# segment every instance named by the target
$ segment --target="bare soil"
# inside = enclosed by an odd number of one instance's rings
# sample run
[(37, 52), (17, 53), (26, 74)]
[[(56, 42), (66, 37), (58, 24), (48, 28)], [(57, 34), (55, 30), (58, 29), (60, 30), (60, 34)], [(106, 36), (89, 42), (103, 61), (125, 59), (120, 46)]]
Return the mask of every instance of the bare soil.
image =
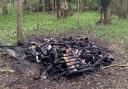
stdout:
[[(45, 76), (45, 71), (44, 71), (41, 73), (40, 69), (42, 69), (42, 66), (38, 64), (27, 61), (21, 58), (16, 59), (12, 58), (11, 58), (7, 55), (0, 55), (0, 68), (8, 67), (16, 71), (13, 73), (0, 73), (0, 89), (128, 89), (128, 68), (114, 67), (112, 67), (104, 69), (90, 73), (86, 73), (81, 76), (77, 77), (75, 77), (72, 79), (67, 79), (63, 77), (62, 77), (58, 80), (54, 80), (50, 78), (46, 79), (44, 78)], [(124, 48), (123, 43), (111, 43), (111, 42), (100, 39), (94, 39), (92, 40), (96, 42), (95, 43), (108, 48), (114, 52), (112, 53), (115, 58), (115, 62), (112, 64), (117, 64), (121, 65), (123, 64), (127, 64), (128, 60), (128, 54), (126, 54)], [(90, 38), (92, 38), (91, 36)]]

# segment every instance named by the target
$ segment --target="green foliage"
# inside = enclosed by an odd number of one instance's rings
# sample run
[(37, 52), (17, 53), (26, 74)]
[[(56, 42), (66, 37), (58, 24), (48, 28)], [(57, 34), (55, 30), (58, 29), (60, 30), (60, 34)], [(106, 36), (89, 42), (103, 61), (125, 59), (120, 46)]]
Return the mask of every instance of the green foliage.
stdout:
[(38, 0), (25, 0), (26, 3), (29, 3), (32, 4), (30, 3), (35, 4), (39, 2), (39, 0)]
[(99, 8), (100, 4), (100, 0), (83, 0), (86, 5), (87, 9), (97, 10)]

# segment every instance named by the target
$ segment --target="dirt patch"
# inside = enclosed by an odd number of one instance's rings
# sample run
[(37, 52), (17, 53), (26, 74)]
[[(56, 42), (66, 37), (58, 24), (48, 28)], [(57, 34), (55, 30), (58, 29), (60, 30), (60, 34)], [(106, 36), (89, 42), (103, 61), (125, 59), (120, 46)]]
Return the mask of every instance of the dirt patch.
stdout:
[[(0, 89), (86, 89), (84, 88), (89, 89), (128, 89), (128, 69), (126, 68), (113, 67), (105, 69), (100, 70), (92, 73), (86, 74), (88, 73), (83, 74), (83, 76), (76, 77), (73, 79), (69, 79), (63, 78), (63, 77), (58, 80), (49, 79), (45, 79), (45, 72), (44, 70), (41, 74), (41, 71), (39, 71), (43, 69), (42, 65), (32, 63), (21, 58), (13, 59), (6, 55), (1, 55), (0, 58), (0, 68), (8, 67), (16, 71), (14, 73), (0, 74)], [(108, 48), (114, 51), (113, 54), (115, 58), (115, 60), (114, 64), (126, 64), (126, 63), (128, 56), (123, 48), (123, 45), (119, 43), (117, 44), (113, 44), (107, 41), (105, 41), (101, 39), (92, 39), (92, 37), (90, 37), (95, 43), (107, 48)]]

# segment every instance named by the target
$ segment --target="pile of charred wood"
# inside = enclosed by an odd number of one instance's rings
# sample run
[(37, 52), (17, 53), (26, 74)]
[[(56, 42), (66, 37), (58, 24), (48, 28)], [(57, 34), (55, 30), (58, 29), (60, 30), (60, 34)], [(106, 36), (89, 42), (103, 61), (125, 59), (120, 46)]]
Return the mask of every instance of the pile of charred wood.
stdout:
[(75, 39), (71, 37), (67, 38), (57, 39), (54, 38), (50, 39), (42, 39), (45, 41), (41, 43), (35, 42), (29, 42), (29, 43), (26, 48), (24, 48), (25, 53), (26, 55), (26, 59), (30, 61), (43, 64), (43, 65), (46, 69), (46, 71), (49, 76), (53, 76), (55, 75), (59, 77), (60, 76), (70, 76), (76, 74), (82, 73), (88, 71), (93, 71), (102, 67), (105, 66), (111, 65), (114, 60), (114, 59), (110, 53), (108, 49), (95, 45), (94, 43), (89, 41), (89, 39), (85, 37), (81, 38)]

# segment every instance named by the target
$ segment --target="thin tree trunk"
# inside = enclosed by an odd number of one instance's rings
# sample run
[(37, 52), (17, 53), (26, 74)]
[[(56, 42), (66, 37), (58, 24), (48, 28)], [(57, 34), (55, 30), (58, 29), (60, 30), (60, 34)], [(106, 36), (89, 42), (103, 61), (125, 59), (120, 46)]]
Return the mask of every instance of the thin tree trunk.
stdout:
[(80, 12), (83, 12), (84, 10), (84, 8), (85, 4), (83, 0), (80, 0)]
[(13, 8), (15, 5), (15, 1), (13, 0), (12, 1)]
[(55, 15), (55, 0), (51, 0), (52, 10), (52, 14)]
[(66, 0), (61, 0), (60, 9), (60, 14), (61, 16), (59, 17), (67, 17), (68, 15), (69, 8), (68, 1)]
[(2, 13), (3, 15), (7, 15), (8, 13), (8, 9), (6, 3), (2, 6)]
[(80, 19), (80, 0), (78, 0), (78, 16), (77, 23), (79, 27)]
[(23, 28), (23, 22), (24, 8), (24, 0), (18, 0), (17, 3), (17, 45), (21, 45), (23, 42), (23, 32), (22, 34)]
[(120, 0), (120, 5), (121, 3), (119, 14), (118, 13), (119, 18), (127, 19), (127, 16), (128, 12), (127, 14), (128, 6), (128, 0)]

